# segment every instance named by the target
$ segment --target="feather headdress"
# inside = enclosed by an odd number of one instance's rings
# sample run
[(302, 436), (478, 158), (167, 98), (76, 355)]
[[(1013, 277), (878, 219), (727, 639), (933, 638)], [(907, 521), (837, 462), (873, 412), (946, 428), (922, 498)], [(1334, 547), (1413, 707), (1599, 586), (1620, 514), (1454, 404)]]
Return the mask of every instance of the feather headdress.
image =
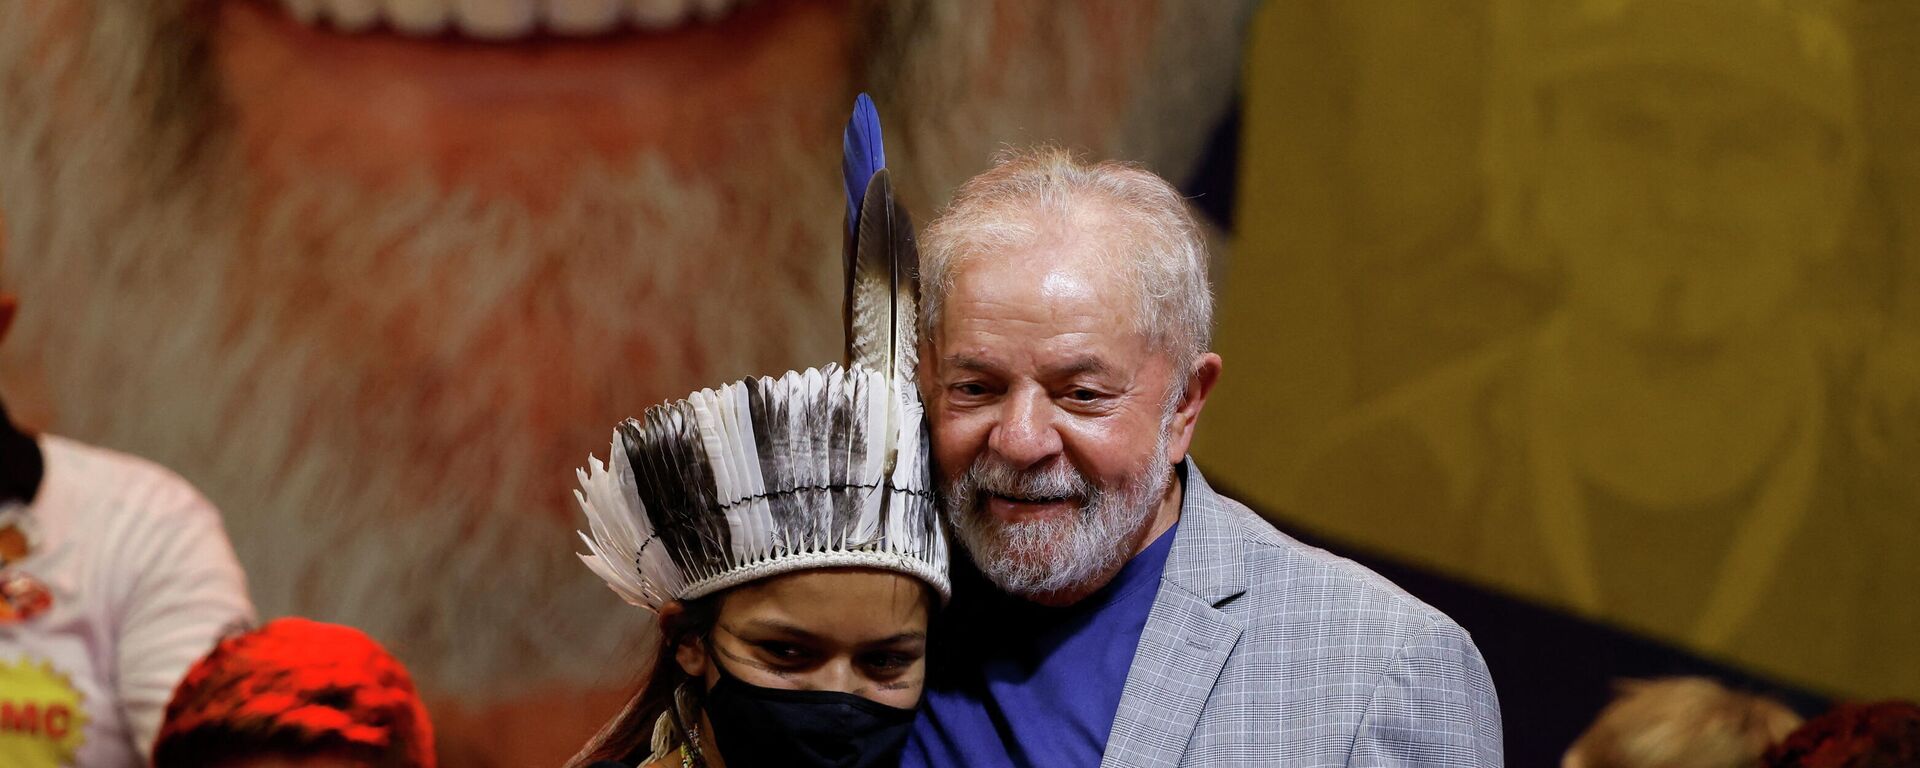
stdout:
[(933, 502), (923, 412), (913, 380), (917, 353), (917, 259), (910, 220), (893, 199), (876, 110), (862, 93), (845, 134), (843, 172), (849, 209), (845, 249), (847, 364), (733, 382), (648, 409), (643, 419), (630, 419), (617, 427), (606, 463), (590, 456), (576, 496), (589, 521), (584, 562), (627, 602), (656, 612), (666, 601), (695, 599), (747, 582), (797, 570), (854, 566), (892, 570), (921, 578), (945, 597), (949, 592), (947, 543)]

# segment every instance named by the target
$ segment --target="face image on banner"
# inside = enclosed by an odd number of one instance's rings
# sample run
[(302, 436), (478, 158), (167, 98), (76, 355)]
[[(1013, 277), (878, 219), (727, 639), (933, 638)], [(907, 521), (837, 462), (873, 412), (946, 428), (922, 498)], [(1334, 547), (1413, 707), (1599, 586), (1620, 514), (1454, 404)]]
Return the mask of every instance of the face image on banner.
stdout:
[(1920, 344), (1913, 211), (1887, 205), (1914, 181), (1912, 131), (1887, 127), (1902, 115), (1883, 79), (1911, 76), (1886, 57), (1920, 39), (1920, 18), (1869, 29), (1841, 2), (1472, 0), (1413, 7), (1299, 2), (1271, 3), (1256, 20), (1250, 57), (1238, 240), (1223, 296), (1219, 349), (1237, 375), (1220, 388), (1198, 450), (1222, 482), (1304, 527), (1345, 543), (1607, 623), (1809, 689), (1863, 696), (1920, 696), (1920, 604), (1908, 597), (1920, 574), (1911, 550), (1920, 532)]

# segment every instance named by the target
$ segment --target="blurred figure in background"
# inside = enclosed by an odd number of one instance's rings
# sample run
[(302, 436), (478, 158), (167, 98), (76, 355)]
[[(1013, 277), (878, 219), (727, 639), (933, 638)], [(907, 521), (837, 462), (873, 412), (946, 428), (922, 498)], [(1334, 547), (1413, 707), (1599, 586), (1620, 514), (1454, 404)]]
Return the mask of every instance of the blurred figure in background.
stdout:
[(1044, 139), (1144, 161), (1171, 178), (1185, 178), (1230, 100), (1249, 1), (1174, 3), (933, 0), (462, 0), (157, 0), (0, 3), (0, 211), (14, 237), (15, 279), (66, 312), (26, 323), (0, 374), (23, 391), (70, 393), (57, 407), (34, 403), (59, 428), (176, 465), (234, 515), (230, 525), (265, 609), (342, 621), (394, 640), (428, 692), (471, 706), (437, 707), (443, 721), (468, 712), (477, 739), (509, 745), (520, 728), (554, 745), (524, 760), (556, 759), (579, 738), (510, 714), (579, 704), (582, 724), (599, 711), (579, 691), (619, 689), (603, 672), (641, 623), (608, 620), (590, 580), (563, 556), (567, 471), (601, 424), (704, 383), (831, 357), (839, 346), (835, 169), (840, 108), (861, 85), (890, 107), (893, 163), (915, 182), (902, 197), (931, 211), (1002, 142)]
[(154, 748), (153, 768), (435, 768), (432, 726), (406, 669), (377, 643), (356, 629), (295, 618), (282, 618), (250, 632), (229, 637), (191, 668), (166, 706), (166, 719)]
[(1911, 702), (1890, 700), (1872, 704), (1844, 704), (1807, 722), (1766, 754), (1765, 768), (1910, 768), (1920, 765), (1920, 707)]
[[(226, 629), (253, 621), (245, 579), (223, 529), (219, 512), (188, 483), (166, 469), (143, 460), (54, 435), (32, 433), (17, 425), (0, 405), (0, 765), (9, 768), (113, 768), (145, 764), (167, 697), (186, 670)], [(4, 339), (19, 304), (14, 296), (0, 291), (0, 339)]]
[(1622, 682), (1618, 695), (1567, 752), (1561, 768), (1756, 768), (1765, 752), (1800, 724), (1800, 718), (1783, 704), (1765, 697), (1734, 692), (1707, 678), (1692, 677)]

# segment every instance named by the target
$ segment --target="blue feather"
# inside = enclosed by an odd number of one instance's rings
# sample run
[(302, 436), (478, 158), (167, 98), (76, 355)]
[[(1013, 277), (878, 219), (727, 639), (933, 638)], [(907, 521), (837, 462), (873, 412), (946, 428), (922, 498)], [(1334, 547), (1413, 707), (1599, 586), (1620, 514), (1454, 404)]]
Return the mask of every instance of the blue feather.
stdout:
[(880, 124), (876, 108), (868, 95), (862, 92), (856, 99), (853, 112), (843, 136), (843, 173), (847, 199), (847, 226), (850, 235), (857, 232), (858, 215), (868, 186), (874, 174), (885, 167), (885, 157)]

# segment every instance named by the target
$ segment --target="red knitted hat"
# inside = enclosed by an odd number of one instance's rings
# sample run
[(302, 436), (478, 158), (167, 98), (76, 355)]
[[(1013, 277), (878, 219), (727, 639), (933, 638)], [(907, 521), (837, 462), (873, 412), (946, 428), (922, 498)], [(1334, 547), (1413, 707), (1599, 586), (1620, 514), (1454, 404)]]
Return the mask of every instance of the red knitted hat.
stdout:
[(435, 768), (431, 724), (405, 668), (367, 635), (349, 627), (284, 617), (251, 632), (225, 639), (190, 669), (175, 691), (155, 746), (155, 766), (194, 765), (252, 755), (352, 755), (380, 766)]

